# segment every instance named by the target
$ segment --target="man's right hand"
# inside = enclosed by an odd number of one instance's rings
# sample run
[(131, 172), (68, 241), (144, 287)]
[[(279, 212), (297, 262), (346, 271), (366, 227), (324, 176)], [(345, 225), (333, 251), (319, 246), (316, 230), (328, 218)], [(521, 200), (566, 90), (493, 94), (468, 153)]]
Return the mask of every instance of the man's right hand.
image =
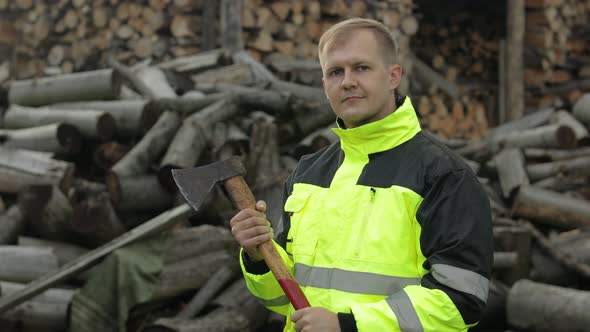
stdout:
[(266, 218), (265, 212), (266, 208), (266, 204), (263, 200), (256, 203), (256, 209), (245, 209), (236, 214), (230, 221), (231, 232), (235, 240), (237, 241), (250, 257), (251, 261), (261, 261), (263, 258), (257, 247), (261, 244), (272, 239), (273, 237), (273, 232), (270, 223)]

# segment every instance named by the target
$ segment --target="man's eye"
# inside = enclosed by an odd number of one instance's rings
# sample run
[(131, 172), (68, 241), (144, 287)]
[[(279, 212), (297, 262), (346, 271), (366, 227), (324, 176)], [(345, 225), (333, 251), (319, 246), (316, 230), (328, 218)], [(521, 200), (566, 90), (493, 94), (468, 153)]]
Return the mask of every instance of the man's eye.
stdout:
[(369, 67), (367, 66), (359, 66), (358, 65), (357, 70), (361, 71), (365, 71), (369, 69)]
[(330, 74), (327, 75), (331, 76), (331, 77), (340, 75), (342, 71), (340, 70), (334, 70), (328, 73)]

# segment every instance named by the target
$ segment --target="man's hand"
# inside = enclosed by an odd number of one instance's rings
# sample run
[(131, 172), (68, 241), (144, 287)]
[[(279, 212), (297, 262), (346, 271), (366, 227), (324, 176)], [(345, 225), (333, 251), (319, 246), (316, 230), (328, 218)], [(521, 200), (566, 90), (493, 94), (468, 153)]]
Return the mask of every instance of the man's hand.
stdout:
[(337, 314), (321, 307), (308, 307), (296, 311), (291, 315), (291, 319), (295, 324), (295, 330), (298, 332), (340, 332), (340, 327)]
[(234, 238), (244, 249), (253, 261), (261, 261), (263, 258), (257, 248), (260, 244), (273, 238), (273, 233), (269, 223), (264, 213), (266, 209), (266, 203), (263, 201), (258, 201), (256, 205), (256, 210), (252, 209), (245, 209), (236, 214), (230, 221), (231, 231)]

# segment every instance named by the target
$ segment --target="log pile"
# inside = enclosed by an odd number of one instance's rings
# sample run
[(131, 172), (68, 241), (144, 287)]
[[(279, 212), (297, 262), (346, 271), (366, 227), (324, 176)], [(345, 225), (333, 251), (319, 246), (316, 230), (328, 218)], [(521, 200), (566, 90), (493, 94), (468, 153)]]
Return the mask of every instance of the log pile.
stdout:
[[(329, 128), (335, 119), (321, 89), (285, 81), (278, 76), (289, 74), (287, 70), (274, 73), (245, 51), (231, 52), (219, 49), (154, 65), (127, 67), (115, 61), (112, 69), (54, 76), (38, 80), (37, 84), (24, 80), (10, 82), (8, 91), (9, 109), (3, 114), (0, 147), (0, 194), (3, 202), (0, 217), (1, 282), (20, 283), (33, 282), (27, 286), (8, 285), (0, 303), (15, 303), (0, 318), (12, 327), (25, 320), (37, 331), (54, 331), (67, 325), (65, 306), (71, 298), (64, 289), (82, 286), (93, 274), (92, 267), (119, 247), (176, 223), (182, 234), (174, 243), (194, 246), (169, 248), (155, 302), (138, 308), (129, 318), (129, 324), (150, 331), (219, 328), (226, 325), (253, 329), (277, 319), (252, 303), (236, 272), (235, 246), (226, 228), (234, 211), (222, 190), (214, 190), (212, 199), (195, 215), (179, 196), (170, 176), (170, 169), (193, 167), (239, 154), (248, 170), (247, 178), (257, 198), (267, 200), (269, 220), (278, 221), (282, 184), (300, 156), (320, 149), (338, 140)], [(494, 212), (495, 261), (490, 306), (480, 326), (527, 328), (532, 323), (519, 313), (524, 305), (533, 313), (539, 301), (524, 299), (522, 287), (549, 287), (557, 300), (571, 297), (587, 302), (587, 293), (552, 288), (546, 284), (581, 288), (590, 275), (587, 248), (590, 220), (590, 154), (588, 129), (590, 125), (590, 94), (582, 96), (572, 109), (545, 109), (491, 130), (478, 141), (449, 139), (429, 133), (464, 157), (483, 183)], [(78, 306), (72, 313), (79, 323), (87, 313)], [(238, 307), (222, 300), (225, 293), (240, 300)], [(571, 318), (572, 330), (584, 323), (583, 316)], [(549, 330), (561, 322), (558, 315), (542, 329)], [(12, 298), (19, 288), (26, 291), (25, 298)], [(75, 81), (76, 88), (59, 88)], [(162, 311), (162, 307), (175, 308), (173, 313)], [(96, 94), (85, 93), (87, 84)], [(525, 284), (523, 279), (532, 279), (535, 284)], [(52, 301), (53, 294), (66, 294)], [(98, 95), (112, 100), (95, 100)]]
[(527, 101), (530, 106), (539, 107), (558, 105), (572, 105), (582, 93), (590, 89), (590, 47), (587, 42), (590, 37), (590, 31), (588, 23), (590, 16), (590, 2), (582, 0), (569, 0), (547, 1), (527, 0), (526, 4), (525, 57), (525, 79), (527, 86)]
[[(150, 58), (159, 62), (208, 50), (221, 46), (218, 39), (224, 27), (220, 27), (220, 12), (233, 2), (227, 1), (220, 5), (216, 2), (177, 0), (151, 0), (133, 1), (105, 0), (95, 1), (85, 0), (23, 1), (0, 1), (0, 14), (8, 19), (0, 25), (0, 46), (7, 45), (6, 58), (13, 58), (12, 62), (5, 61), (3, 66), (10, 68), (8, 75), (2, 75), (0, 69), (0, 82), (9, 77), (20, 79), (85, 70), (105, 68), (111, 55), (118, 61), (130, 65), (142, 60)], [(375, 2), (335, 0), (325, 1), (246, 0), (233, 3), (241, 8), (241, 16), (233, 22), (241, 25), (244, 46), (254, 58), (263, 62), (317, 59), (317, 42), (324, 31), (340, 20), (351, 17), (372, 17), (382, 21), (395, 32), (399, 40), (401, 61), (407, 73), (411, 73), (411, 59), (409, 55), (409, 40), (418, 30), (418, 21), (413, 15), (412, 0), (391, 0)], [(409, 89), (409, 81), (405, 80), (400, 88), (405, 94)]]

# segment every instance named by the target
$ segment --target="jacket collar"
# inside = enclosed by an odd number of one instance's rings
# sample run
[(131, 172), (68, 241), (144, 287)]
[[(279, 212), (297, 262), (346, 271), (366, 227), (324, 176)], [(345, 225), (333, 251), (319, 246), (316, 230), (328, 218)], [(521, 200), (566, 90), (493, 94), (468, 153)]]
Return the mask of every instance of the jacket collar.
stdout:
[(409, 97), (401, 97), (396, 100), (397, 109), (392, 113), (380, 120), (363, 125), (358, 127), (346, 129), (340, 119), (337, 119), (338, 128), (332, 129), (340, 138), (342, 148), (346, 155), (357, 154), (361, 154), (365, 155), (385, 151), (393, 148), (407, 141), (417, 134), (421, 129), (416, 113)]

